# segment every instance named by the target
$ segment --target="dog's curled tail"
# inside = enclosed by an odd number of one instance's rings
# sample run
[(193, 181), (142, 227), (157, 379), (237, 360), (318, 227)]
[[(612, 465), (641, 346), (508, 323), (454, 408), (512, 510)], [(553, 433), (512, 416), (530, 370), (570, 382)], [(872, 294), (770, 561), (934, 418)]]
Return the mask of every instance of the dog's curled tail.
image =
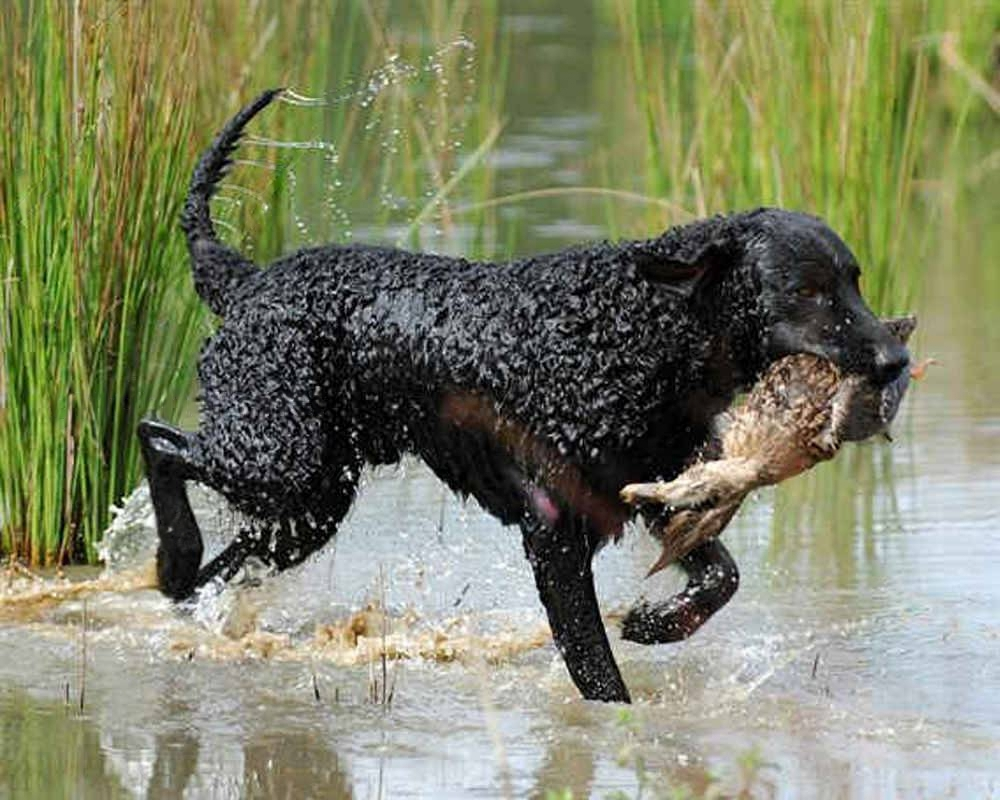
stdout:
[(275, 99), (284, 90), (272, 89), (263, 93), (237, 113), (220, 131), (211, 145), (201, 156), (194, 170), (181, 219), (181, 224), (187, 238), (192, 265), (195, 288), (200, 296), (216, 314), (224, 315), (235, 290), (250, 276), (256, 272), (256, 265), (219, 240), (211, 219), (210, 201), (218, 185), (232, 164), (231, 156), (236, 148), (248, 122)]

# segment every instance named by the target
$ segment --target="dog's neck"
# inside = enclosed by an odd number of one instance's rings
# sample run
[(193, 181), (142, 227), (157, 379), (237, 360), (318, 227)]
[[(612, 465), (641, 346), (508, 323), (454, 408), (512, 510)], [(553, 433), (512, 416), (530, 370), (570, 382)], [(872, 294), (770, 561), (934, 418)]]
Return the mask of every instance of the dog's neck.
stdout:
[(768, 365), (764, 346), (767, 320), (760, 298), (760, 289), (749, 270), (735, 269), (720, 282), (708, 305), (708, 312), (714, 322), (710, 329), (714, 331), (714, 340), (711, 345), (712, 357), (707, 364), (706, 380), (722, 391), (728, 390), (730, 394), (749, 388)]

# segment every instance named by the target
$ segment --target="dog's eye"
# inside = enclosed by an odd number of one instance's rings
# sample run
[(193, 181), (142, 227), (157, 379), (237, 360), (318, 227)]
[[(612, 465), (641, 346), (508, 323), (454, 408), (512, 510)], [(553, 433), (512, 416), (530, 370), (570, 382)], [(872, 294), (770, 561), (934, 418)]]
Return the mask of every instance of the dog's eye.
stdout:
[(809, 286), (803, 286), (796, 289), (796, 294), (800, 297), (810, 299), (817, 297), (820, 291), (817, 288)]

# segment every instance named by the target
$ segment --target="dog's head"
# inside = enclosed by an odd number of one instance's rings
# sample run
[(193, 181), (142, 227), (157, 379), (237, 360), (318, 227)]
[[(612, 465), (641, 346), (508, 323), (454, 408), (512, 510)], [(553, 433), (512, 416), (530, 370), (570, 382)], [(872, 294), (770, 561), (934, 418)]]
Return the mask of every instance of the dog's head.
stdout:
[(893, 381), (910, 363), (907, 349), (873, 313), (862, 298), (859, 289), (860, 269), (853, 254), (840, 237), (819, 219), (804, 214), (769, 209), (758, 215), (761, 234), (748, 243), (747, 257), (753, 261), (760, 289), (759, 302), (765, 324), (765, 352), (769, 359), (804, 351), (827, 358), (849, 373), (867, 375), (879, 386)]
[(758, 370), (782, 356), (805, 352), (827, 358), (848, 373), (864, 375), (879, 386), (893, 381), (909, 364), (909, 351), (868, 308), (859, 291), (860, 269), (848, 246), (822, 220), (805, 214), (777, 209), (761, 209), (750, 212), (705, 220), (664, 234), (638, 265), (647, 276), (691, 297), (695, 304), (710, 308), (710, 313), (723, 320), (738, 341), (753, 348), (746, 357)]

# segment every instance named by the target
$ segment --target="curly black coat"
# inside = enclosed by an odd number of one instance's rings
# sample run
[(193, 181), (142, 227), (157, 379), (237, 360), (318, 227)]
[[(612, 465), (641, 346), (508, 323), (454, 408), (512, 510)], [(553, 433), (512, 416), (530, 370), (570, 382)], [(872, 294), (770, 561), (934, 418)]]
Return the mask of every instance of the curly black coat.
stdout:
[[(183, 218), (198, 293), (224, 321), (205, 346), (200, 363), (202, 422), (196, 433), (186, 433), (151, 419), (139, 426), (159, 528), (158, 574), (162, 591), (179, 600), (215, 576), (228, 580), (251, 553), (280, 569), (299, 563), (328, 541), (351, 505), (362, 466), (396, 462), (405, 452), (419, 455), (453, 490), (470, 495), (506, 524), (519, 524), (556, 642), (578, 687), (587, 698), (627, 701), (629, 696), (613, 658), (594, 595), (590, 559), (605, 540), (619, 534), (628, 514), (617, 495), (624, 483), (673, 477), (704, 439), (711, 419), (772, 360), (789, 352), (814, 351), (847, 368), (890, 380), (907, 364), (908, 355), (865, 306), (857, 290), (857, 264), (844, 243), (817, 218), (772, 208), (698, 221), (649, 240), (594, 244), (505, 263), (486, 263), (366, 245), (307, 247), (260, 269), (216, 238), (208, 205), (246, 123), (277, 95), (268, 91), (236, 115), (220, 133), (195, 170)], [(678, 639), (689, 635), (734, 593), (738, 579), (736, 566), (720, 542), (709, 542), (683, 559), (691, 583), (669, 606)], [(213, 486), (253, 519), (221, 555), (202, 568), (202, 542), (183, 488), (188, 478)]]

